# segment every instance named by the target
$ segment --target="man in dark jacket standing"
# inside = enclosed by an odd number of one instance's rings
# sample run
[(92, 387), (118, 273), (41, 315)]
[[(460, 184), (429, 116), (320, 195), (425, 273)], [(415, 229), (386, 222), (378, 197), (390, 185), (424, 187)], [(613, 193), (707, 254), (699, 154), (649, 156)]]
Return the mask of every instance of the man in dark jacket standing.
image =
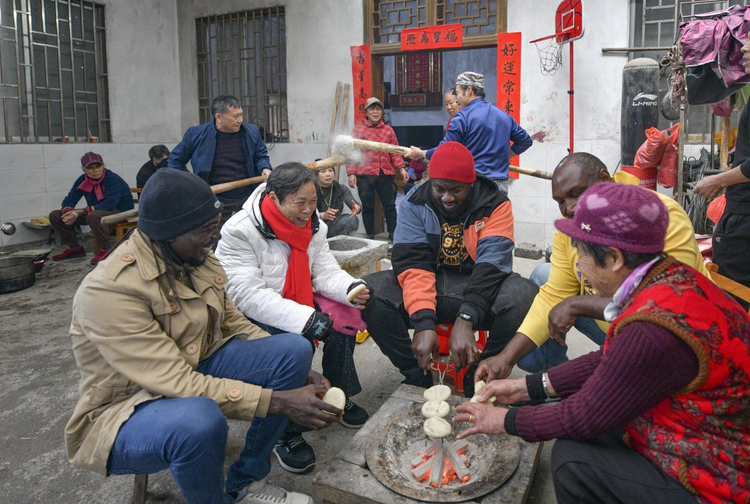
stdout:
[[(240, 101), (232, 95), (221, 95), (215, 98), (211, 106), (213, 121), (189, 128), (181, 141), (172, 151), (167, 164), (168, 168), (185, 169), (189, 160), (194, 173), (200, 176), (211, 185), (229, 182), (262, 175), (269, 175), (272, 169), (267, 150), (257, 127), (243, 122), (243, 111)], [(255, 186), (247, 186), (222, 193), (217, 197), (224, 205), (221, 218), (221, 225), (235, 212), (239, 210)]]
[[(430, 180), (413, 189), (402, 202), (392, 255), (393, 270), (375, 273), (364, 279), (375, 294), (363, 312), (363, 318), (374, 341), (405, 377), (405, 383), (427, 387), (431, 386), (430, 361), (438, 358), (437, 323), (453, 323), (449, 347), (457, 369), (473, 366), (465, 375), (464, 388), (467, 396), (474, 395), (473, 375), (478, 361), (499, 353), (513, 336), (526, 314), (538, 290), (536, 285), (512, 272), (512, 258), (514, 246), (512, 205), (491, 180), (476, 174), (473, 157), (467, 148), (457, 142), (446, 142), (437, 148), (430, 164)], [(490, 330), (489, 338), (481, 355), (475, 343), (474, 330)], [(408, 328), (414, 328), (413, 342), (409, 340)]]
[[(107, 254), (112, 245), (113, 238), (110, 234), (111, 229), (100, 222), (103, 217), (122, 211), (134, 209), (134, 202), (128, 185), (119, 175), (106, 169), (102, 157), (98, 154), (89, 151), (81, 159), (83, 174), (74, 183), (69, 193), (62, 202), (62, 209), (53, 211), (49, 215), (50, 223), (67, 247), (62, 253), (52, 257), (54, 261), (86, 256), (85, 248), (77, 241), (74, 225), (88, 225), (101, 247), (99, 253), (90, 261), (94, 266)], [(86, 200), (86, 208), (74, 209), (82, 197)]]

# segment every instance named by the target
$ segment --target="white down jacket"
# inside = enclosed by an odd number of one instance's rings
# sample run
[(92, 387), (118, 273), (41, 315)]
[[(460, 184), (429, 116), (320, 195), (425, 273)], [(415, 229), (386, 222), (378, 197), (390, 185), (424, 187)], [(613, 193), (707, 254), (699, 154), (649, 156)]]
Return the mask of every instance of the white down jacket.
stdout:
[[(243, 205), (243, 209), (231, 217), (221, 229), (222, 237), (218, 244), (215, 254), (220, 260), (228, 276), (228, 281), (225, 287), (233, 302), (246, 316), (264, 324), (294, 333), (301, 333), (315, 309), (284, 298), (283, 291), (290, 254), (290, 246), (277, 238), (263, 218), (260, 209), (261, 198), (266, 187), (266, 183), (259, 185)], [(326, 238), (327, 226), (314, 214), (313, 221), (313, 236), (308, 248), (308, 253), (313, 286), (316, 292), (332, 300), (351, 306), (346, 299), (347, 291), (351, 284), (359, 281), (341, 269), (330, 251)]]

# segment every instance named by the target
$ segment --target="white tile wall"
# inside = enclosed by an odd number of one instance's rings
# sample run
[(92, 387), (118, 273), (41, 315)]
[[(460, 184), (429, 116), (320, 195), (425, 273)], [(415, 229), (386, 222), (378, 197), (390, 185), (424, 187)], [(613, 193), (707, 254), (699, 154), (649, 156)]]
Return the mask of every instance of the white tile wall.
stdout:
[(121, 175), (130, 187), (136, 187), (136, 176), (142, 165), (143, 164), (129, 164), (127, 165), (123, 165), (123, 174)]
[(40, 193), (8, 195), (4, 196), (0, 202), (0, 218), (3, 222), (18, 219), (27, 219), (45, 213), (46, 203), (46, 192), (38, 192)]
[(512, 181), (509, 191), (510, 195), (514, 198), (518, 196), (543, 197), (546, 193), (546, 186), (550, 184), (550, 182), (539, 178), (527, 176), (521, 176), (519, 179)]
[(42, 145), (6, 145), (2, 147), (2, 154), (0, 157), (0, 170), (7, 170), (5, 169), (17, 170), (29, 168), (41, 168), (44, 166)]
[(618, 142), (610, 142), (605, 144), (603, 143), (593, 144), (589, 152), (602, 160), (609, 170), (610, 174), (612, 174), (617, 166), (620, 158), (620, 146)]
[(121, 154), (122, 164), (127, 165), (132, 165), (137, 164), (140, 166), (144, 163), (149, 160), (148, 151), (152, 146), (151, 144), (125, 144), (121, 146)]
[(545, 170), (547, 166), (547, 144), (538, 142), (535, 142), (531, 147), (520, 156), (520, 166), (532, 169), (536, 169)]
[(89, 150), (89, 144), (43, 144), (44, 162), (44, 168), (79, 166), (83, 154)]
[(103, 143), (101, 144), (92, 144), (88, 150), (96, 153), (102, 156), (102, 157), (106, 166), (122, 165), (122, 152), (121, 145), (117, 144), (107, 144)]
[(47, 191), (63, 191), (68, 192), (74, 183), (83, 173), (80, 165), (76, 166), (72, 166), (44, 169)]
[(108, 170), (109, 170), (115, 173), (121, 177), (125, 176), (124, 175), (124, 169), (123, 165), (119, 164), (116, 165), (112, 164), (107, 164), (106, 166)]
[(545, 223), (516, 222), (515, 223), (514, 235), (516, 244), (527, 243), (534, 244), (541, 247), (541, 242), (540, 237), (544, 237), (545, 227)]
[(545, 223), (545, 198), (534, 196), (511, 196), (513, 206), (514, 218), (515, 222)]
[(50, 211), (61, 209), (61, 205), (63, 200), (67, 195), (69, 191), (69, 187), (68, 189), (57, 191), (49, 191), (46, 193), (47, 199), (47, 213), (52, 212)]
[(46, 190), (45, 175), (45, 170), (42, 168), (29, 168), (27, 169), (0, 170), (0, 199), (6, 195), (17, 194), (26, 194), (38, 192)]
[(568, 151), (569, 143), (564, 143), (555, 142), (553, 143), (546, 143), (547, 151), (547, 171), (552, 172), (554, 171), (554, 169), (562, 159), (568, 155)]

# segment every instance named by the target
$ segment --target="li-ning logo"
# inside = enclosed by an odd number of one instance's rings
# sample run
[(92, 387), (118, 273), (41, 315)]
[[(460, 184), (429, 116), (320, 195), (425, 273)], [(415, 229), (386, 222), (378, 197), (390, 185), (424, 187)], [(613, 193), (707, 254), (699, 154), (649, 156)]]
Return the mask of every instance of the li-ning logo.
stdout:
[(633, 98), (632, 103), (632, 107), (645, 106), (657, 106), (657, 95), (653, 94), (643, 93), (639, 93)]

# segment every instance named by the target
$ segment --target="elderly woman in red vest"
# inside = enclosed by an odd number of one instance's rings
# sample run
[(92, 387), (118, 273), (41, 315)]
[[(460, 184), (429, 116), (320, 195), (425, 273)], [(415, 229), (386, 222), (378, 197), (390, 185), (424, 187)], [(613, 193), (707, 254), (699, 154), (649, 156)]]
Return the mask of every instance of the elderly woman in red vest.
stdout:
[(662, 253), (668, 221), (667, 210), (654, 193), (634, 186), (598, 183), (582, 194), (573, 219), (556, 220), (555, 227), (572, 238), (580, 256), (580, 269), (601, 295), (612, 299), (604, 314), (612, 324), (602, 349), (524, 379), (492, 381), (478, 393), (482, 403), (494, 396), (499, 402), (542, 401), (553, 396), (564, 399), (554, 404), (505, 409), (477, 403), (459, 405), (454, 421), (474, 424), (458, 436), (508, 433), (532, 442), (559, 438), (552, 451), (552, 469), (557, 502), (750, 502), (750, 318), (737, 302), (694, 269)]

